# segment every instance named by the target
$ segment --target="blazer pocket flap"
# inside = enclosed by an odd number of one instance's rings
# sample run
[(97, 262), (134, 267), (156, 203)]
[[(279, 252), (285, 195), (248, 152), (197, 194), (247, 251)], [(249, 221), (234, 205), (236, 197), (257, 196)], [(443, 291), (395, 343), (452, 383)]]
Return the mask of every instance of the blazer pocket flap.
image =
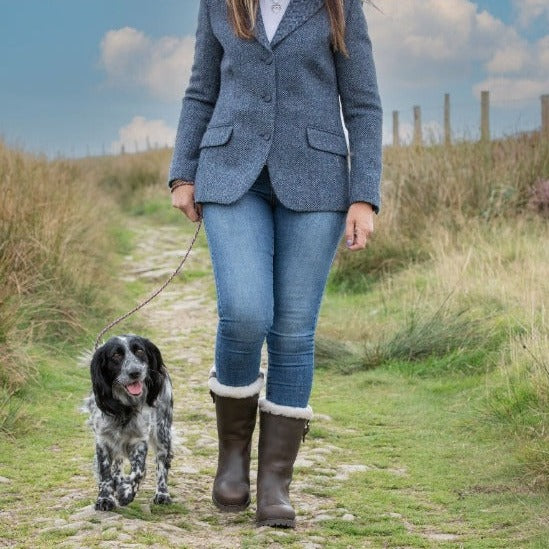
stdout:
[(199, 148), (206, 146), (213, 146), (222, 145), (226, 143), (229, 139), (231, 135), (233, 129), (233, 125), (225, 125), (223, 126), (216, 126), (207, 128), (203, 135), (202, 139), (200, 143)]
[(325, 151), (346, 156), (348, 154), (348, 150), (345, 136), (328, 131), (310, 127), (307, 127), (307, 135), (309, 144), (314, 148)]

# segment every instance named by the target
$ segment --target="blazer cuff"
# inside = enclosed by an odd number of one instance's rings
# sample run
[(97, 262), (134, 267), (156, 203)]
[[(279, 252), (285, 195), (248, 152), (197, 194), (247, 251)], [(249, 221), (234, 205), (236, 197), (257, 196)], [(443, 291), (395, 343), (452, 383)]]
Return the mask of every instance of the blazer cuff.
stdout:
[(361, 189), (351, 189), (350, 196), (350, 203), (359, 202), (366, 202), (371, 204), (375, 213), (378, 214), (380, 210), (381, 206), (381, 202), (379, 192), (375, 190), (379, 186), (372, 183), (365, 186), (361, 185)]
[(194, 185), (194, 181), (191, 179), (190, 179), (183, 177), (175, 177), (168, 180), (168, 187), (171, 188), (174, 181), (179, 180), (183, 180), (187, 183), (185, 184)]
[(169, 173), (167, 183), (167, 185), (170, 189), (173, 181), (179, 179), (194, 183), (195, 180), (196, 170), (191, 170), (187, 169), (187, 170), (175, 168), (176, 169), (172, 168)]

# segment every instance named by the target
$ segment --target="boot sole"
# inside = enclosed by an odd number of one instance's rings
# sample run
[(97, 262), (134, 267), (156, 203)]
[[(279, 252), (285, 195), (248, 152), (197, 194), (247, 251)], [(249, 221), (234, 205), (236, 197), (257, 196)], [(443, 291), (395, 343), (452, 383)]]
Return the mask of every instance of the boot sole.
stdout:
[(261, 521), (257, 521), (257, 527), (267, 526), (272, 527), (291, 528), (295, 528), (295, 519), (266, 519)]
[(223, 504), (219, 502), (212, 495), (212, 500), (214, 504), (220, 511), (225, 512), (238, 512), (246, 510), (249, 506), (251, 501), (249, 498), (244, 504), (235, 505), (231, 505)]

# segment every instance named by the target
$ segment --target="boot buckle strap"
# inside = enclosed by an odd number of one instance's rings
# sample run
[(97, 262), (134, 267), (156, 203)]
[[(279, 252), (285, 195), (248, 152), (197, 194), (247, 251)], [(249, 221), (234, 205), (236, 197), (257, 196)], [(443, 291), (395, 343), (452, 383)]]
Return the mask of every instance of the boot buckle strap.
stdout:
[(308, 433), (309, 433), (310, 429), (310, 420), (306, 420), (306, 422), (304, 428), (302, 437), (302, 441), (305, 442), (305, 438)]

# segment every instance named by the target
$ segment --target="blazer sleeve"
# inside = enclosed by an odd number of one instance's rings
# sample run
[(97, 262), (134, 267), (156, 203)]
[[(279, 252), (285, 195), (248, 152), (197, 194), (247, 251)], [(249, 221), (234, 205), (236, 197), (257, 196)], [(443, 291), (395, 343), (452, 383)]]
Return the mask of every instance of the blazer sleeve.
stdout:
[(172, 159), (169, 172), (168, 187), (176, 179), (182, 179), (193, 183), (197, 171), (199, 152), (199, 145), (208, 123), (211, 118), (219, 92), (220, 76), (220, 66), (223, 50), (221, 45), (213, 33), (210, 20), (207, 0), (200, 0), (197, 28), (195, 38), (195, 47), (194, 56), (189, 83), (184, 95), (178, 125)]
[(379, 94), (371, 41), (369, 37), (366, 19), (362, 7), (362, 0), (347, 0), (345, 41), (349, 54), (349, 59), (340, 52), (334, 52), (337, 79), (344, 121), (349, 134), (350, 160), (350, 203), (363, 201), (371, 203), (375, 213), (379, 213), (381, 204), (380, 195), (380, 188), (382, 169), (382, 107)]

